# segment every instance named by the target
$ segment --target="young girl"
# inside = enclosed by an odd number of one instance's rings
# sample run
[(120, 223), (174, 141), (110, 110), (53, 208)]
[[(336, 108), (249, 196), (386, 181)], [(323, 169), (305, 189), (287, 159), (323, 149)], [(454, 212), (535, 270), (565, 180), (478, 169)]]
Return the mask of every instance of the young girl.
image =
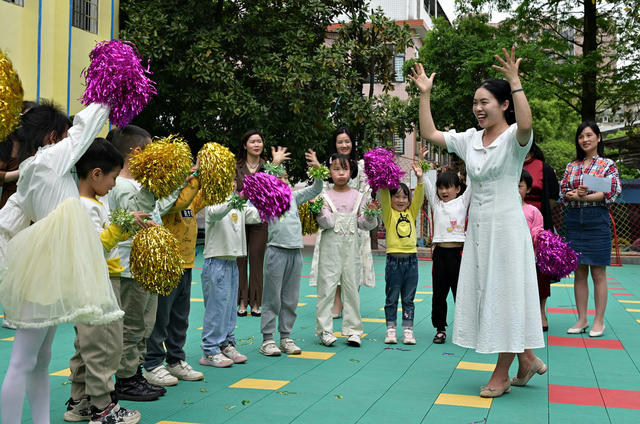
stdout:
[(470, 201), (471, 191), (469, 186), (461, 196), (461, 181), (456, 173), (448, 171), (442, 172), (435, 178), (436, 171), (429, 171), (426, 180), (426, 197), (432, 210), (434, 234), (431, 241), (435, 245), (432, 258), (433, 262), (432, 271), (433, 292), (432, 301), (432, 324), (437, 332), (433, 340), (437, 345), (446, 342), (447, 310), (447, 297), (450, 289), (455, 302), (463, 246), (465, 239), (465, 222)]
[(206, 207), (204, 262), (202, 274), (202, 286), (205, 308), (202, 335), (202, 345), (203, 355), (199, 362), (203, 366), (226, 367), (247, 361), (247, 357), (236, 350), (234, 333), (237, 317), (236, 307), (237, 303), (239, 278), (236, 260), (247, 255), (246, 234), (245, 225), (260, 224), (258, 211), (253, 207), (248, 205), (241, 211), (233, 208), (232, 204), (228, 201), (224, 203)]
[(56, 144), (41, 149), (21, 165), (17, 191), (0, 213), (0, 220), (7, 229), (6, 220), (14, 218), (19, 209), (27, 220), (35, 223), (17, 234), (9, 241), (6, 251), (6, 267), (0, 286), (0, 296), (7, 320), (18, 327), (15, 337), (10, 362), (2, 388), (1, 405), (3, 424), (20, 423), (25, 393), (28, 392), (33, 422), (49, 423), (49, 384), (48, 367), (51, 356), (51, 346), (58, 323), (74, 321), (90, 324), (104, 324), (122, 317), (123, 313), (119, 308), (111, 286), (101, 244), (97, 237), (86, 237), (95, 232), (93, 225), (79, 198), (79, 193), (72, 171), (76, 163), (108, 120), (109, 108), (93, 103), (75, 116), (74, 125), (68, 132), (68, 137)]
[[(533, 244), (535, 250), (537, 235), (544, 230), (544, 218), (541, 212), (536, 206), (526, 203), (525, 199), (531, 191), (533, 186), (533, 176), (525, 169), (523, 168), (518, 188), (523, 201), (522, 205), (526, 220), (529, 227)], [(543, 324), (542, 328), (544, 332), (548, 330), (545, 311), (546, 300), (550, 295), (550, 287), (551, 281), (550, 277), (541, 273), (537, 269), (537, 277), (540, 302), (540, 311)]]
[(423, 172), (421, 167), (412, 164), (413, 171), (417, 178), (417, 186), (412, 200), (409, 188), (404, 184), (400, 184), (400, 188), (388, 190), (384, 189), (380, 190), (380, 195), (382, 210), (382, 218), (386, 231), (386, 250), (387, 254), (385, 272), (386, 289), (385, 314), (387, 329), (384, 343), (393, 344), (397, 343), (396, 333), (397, 311), (398, 297), (401, 296), (402, 306), (403, 344), (416, 344), (413, 332), (414, 308), (414, 300), (418, 279), (416, 219), (419, 214), (424, 198), (424, 187), (422, 181)]
[(520, 62), (513, 47), (510, 53), (503, 49), (504, 59), (496, 55), (499, 64), (493, 67), (503, 73), (506, 79), (490, 79), (483, 81), (475, 91), (472, 110), (482, 130), (470, 129), (462, 133), (450, 132), (444, 133), (436, 129), (431, 112), (430, 98), (435, 74), (427, 77), (421, 64), (416, 64), (410, 77), (420, 90), (420, 130), (423, 138), (458, 155), (466, 164), (468, 179), (473, 190), (469, 213), (468, 228), (458, 285), (452, 342), (466, 348), (475, 348), (478, 353), (499, 353), (497, 364), (489, 382), (479, 390), (482, 397), (498, 397), (510, 391), (509, 368), (517, 352), (519, 364), (517, 378), (525, 383), (535, 373), (546, 367), (531, 349), (545, 347), (540, 316), (533, 248), (517, 190), (517, 184), (525, 158), (533, 138), (531, 111), (519, 78), (518, 71)]
[[(322, 238), (319, 245), (317, 311), (315, 332), (325, 346), (331, 346), (336, 340), (333, 331), (333, 321), (331, 310), (338, 283), (342, 282), (343, 308), (343, 317), (342, 334), (347, 337), (348, 344), (357, 347), (361, 346), (362, 322), (359, 309), (358, 278), (360, 271), (360, 246), (357, 229), (372, 230), (377, 224), (376, 218), (364, 216), (363, 194), (348, 186), (349, 181), (357, 171), (357, 164), (347, 156), (337, 153), (329, 158), (330, 180), (334, 187), (323, 195), (324, 204), (317, 220), (322, 233)], [(369, 208), (377, 208), (376, 203), (371, 202)]]

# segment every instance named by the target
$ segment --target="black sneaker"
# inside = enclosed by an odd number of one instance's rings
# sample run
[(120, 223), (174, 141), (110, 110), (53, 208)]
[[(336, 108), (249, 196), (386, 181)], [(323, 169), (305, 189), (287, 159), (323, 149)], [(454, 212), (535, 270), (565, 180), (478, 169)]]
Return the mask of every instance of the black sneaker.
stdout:
[(116, 378), (115, 390), (117, 399), (121, 400), (142, 401), (152, 401), (158, 399), (160, 396), (160, 392), (151, 390), (147, 386), (142, 384), (135, 376), (128, 378)]
[(70, 422), (74, 422), (91, 421), (91, 416), (90, 405), (87, 397), (86, 396), (76, 401), (71, 398), (64, 403), (67, 405), (67, 409), (64, 415), (64, 420)]
[(139, 422), (141, 418), (141, 414), (137, 410), (121, 408), (118, 403), (110, 403), (105, 409), (101, 410), (97, 409), (95, 406), (91, 406), (91, 419), (90, 424), (115, 424), (120, 423), (131, 424), (135, 424)]
[(165, 394), (167, 390), (163, 387), (150, 383), (145, 379), (142, 373), (142, 367), (140, 366), (136, 374), (133, 378), (137, 379), (140, 383), (141, 385), (145, 387), (149, 390), (153, 392), (157, 392), (161, 396)]

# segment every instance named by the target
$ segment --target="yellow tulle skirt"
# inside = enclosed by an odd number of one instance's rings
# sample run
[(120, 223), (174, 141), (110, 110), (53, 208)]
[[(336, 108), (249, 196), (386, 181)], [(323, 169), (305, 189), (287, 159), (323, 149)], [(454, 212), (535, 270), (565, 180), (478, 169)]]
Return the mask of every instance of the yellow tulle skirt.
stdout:
[(112, 288), (102, 247), (94, 226), (80, 200), (75, 198), (68, 198), (46, 217), (17, 234), (7, 245), (6, 266), (0, 273), (0, 298), (7, 321), (19, 328), (34, 328), (50, 326), (65, 322), (80, 322), (92, 325), (102, 324), (113, 321), (123, 316)]

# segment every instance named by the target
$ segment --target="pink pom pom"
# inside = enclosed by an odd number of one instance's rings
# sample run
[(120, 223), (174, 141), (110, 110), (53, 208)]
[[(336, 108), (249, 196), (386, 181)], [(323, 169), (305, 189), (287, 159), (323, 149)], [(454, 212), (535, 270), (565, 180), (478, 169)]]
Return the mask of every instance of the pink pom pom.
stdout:
[(91, 63), (82, 73), (86, 81), (86, 88), (83, 95), (79, 100), (84, 104), (98, 103), (110, 106), (110, 119), (113, 124), (121, 128), (127, 126), (136, 115), (140, 113), (150, 100), (151, 96), (157, 94), (154, 82), (146, 76), (151, 73), (148, 67), (144, 68), (135, 46), (131, 42), (119, 40), (98, 42), (90, 54)]
[(260, 217), (263, 222), (272, 221), (279, 218), (289, 210), (291, 201), (291, 190), (288, 185), (276, 177), (262, 172), (259, 172), (246, 176), (243, 182), (243, 189), (241, 193), (259, 211)]
[(391, 150), (379, 147), (371, 150), (364, 155), (364, 169), (368, 183), (375, 194), (380, 188), (390, 189), (395, 189), (399, 187), (401, 179), (404, 173), (394, 161), (395, 155)]
[(578, 266), (578, 255), (561, 237), (547, 230), (539, 233), (537, 237), (536, 252), (536, 258), (538, 270), (543, 274), (548, 275), (553, 278), (559, 280), (567, 276), (576, 270)]

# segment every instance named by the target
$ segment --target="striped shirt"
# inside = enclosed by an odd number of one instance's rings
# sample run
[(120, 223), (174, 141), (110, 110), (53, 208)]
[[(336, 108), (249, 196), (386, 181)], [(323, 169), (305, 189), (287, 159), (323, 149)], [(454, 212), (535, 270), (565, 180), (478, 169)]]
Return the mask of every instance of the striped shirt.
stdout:
[[(577, 208), (584, 207), (607, 206), (613, 203), (620, 194), (622, 189), (617, 168), (614, 162), (610, 159), (601, 157), (596, 154), (586, 170), (583, 168), (583, 161), (573, 161), (568, 164), (561, 182), (561, 199), (568, 207)], [(582, 183), (584, 174), (589, 174), (599, 177), (611, 177), (611, 191), (604, 193), (604, 201), (595, 202), (591, 201), (586, 202), (566, 199), (566, 193), (579, 187)], [(587, 195), (595, 192), (588, 191)]]

